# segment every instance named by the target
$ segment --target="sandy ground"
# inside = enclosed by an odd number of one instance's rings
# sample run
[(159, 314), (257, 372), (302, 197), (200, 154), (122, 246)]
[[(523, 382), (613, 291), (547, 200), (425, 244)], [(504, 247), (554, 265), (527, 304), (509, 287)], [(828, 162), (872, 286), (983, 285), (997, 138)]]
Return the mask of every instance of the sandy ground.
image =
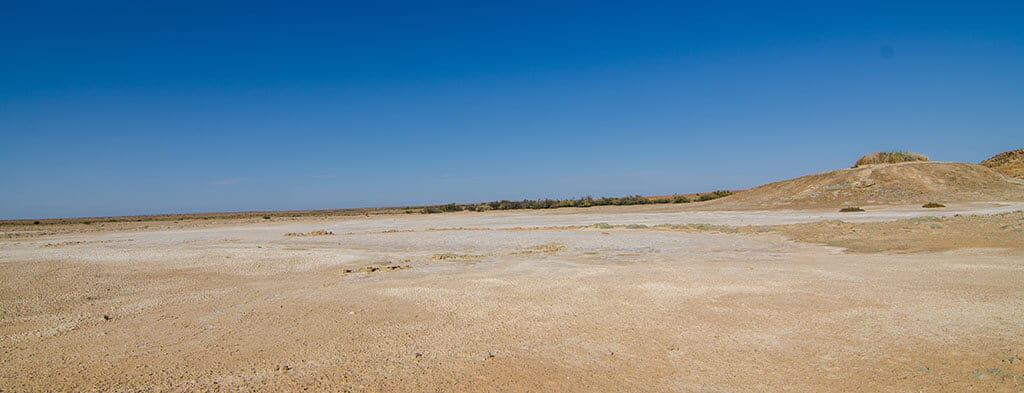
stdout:
[[(934, 210), (908, 206), (845, 214), (828, 211), (714, 212), (659, 206), (371, 217), (195, 225), (185, 222), (156, 229), (113, 225), (82, 231), (59, 229), (0, 239), (0, 391), (360, 390), (365, 391), (1019, 391), (1024, 389), (1024, 247), (1016, 243), (1024, 228), (1023, 204), (978, 202)], [(333, 235), (290, 236), (319, 230)], [(713, 226), (758, 226), (721, 231)], [(903, 246), (944, 243), (951, 247)]]

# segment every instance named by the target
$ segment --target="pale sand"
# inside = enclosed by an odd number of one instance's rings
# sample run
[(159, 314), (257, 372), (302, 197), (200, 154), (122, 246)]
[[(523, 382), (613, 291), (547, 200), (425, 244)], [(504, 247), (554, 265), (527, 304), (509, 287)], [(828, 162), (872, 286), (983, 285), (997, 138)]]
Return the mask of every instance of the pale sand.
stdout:
[[(377, 391), (1022, 391), (1024, 382), (1024, 256), (1019, 250), (962, 248), (938, 253), (846, 253), (840, 248), (791, 241), (776, 233), (729, 234), (655, 229), (577, 228), (597, 223), (658, 225), (662, 224), (773, 225), (836, 219), (867, 222), (935, 215), (990, 214), (1023, 209), (1023, 204), (956, 204), (939, 211), (915, 207), (879, 208), (851, 215), (827, 211), (709, 212), (657, 206), (299, 220), (142, 231), (113, 230), (0, 240), (0, 391), (354, 390)], [(318, 230), (335, 232), (325, 236), (284, 236)]]

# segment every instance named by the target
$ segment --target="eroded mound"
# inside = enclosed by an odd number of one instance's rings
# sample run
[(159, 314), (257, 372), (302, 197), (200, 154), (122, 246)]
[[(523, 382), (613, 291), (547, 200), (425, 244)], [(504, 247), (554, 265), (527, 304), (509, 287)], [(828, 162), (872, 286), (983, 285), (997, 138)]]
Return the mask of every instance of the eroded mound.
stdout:
[(986, 160), (980, 164), (1008, 176), (1020, 179), (1024, 179), (1024, 149), (1018, 149), (1001, 153)]
[(989, 168), (980, 165), (961, 163), (907, 162), (896, 164), (881, 164), (834, 171), (768, 184), (710, 202), (706, 205), (715, 209), (804, 208), (836, 208), (848, 206), (919, 204), (927, 202), (1010, 201), (1024, 201), (1024, 184), (1012, 181)]

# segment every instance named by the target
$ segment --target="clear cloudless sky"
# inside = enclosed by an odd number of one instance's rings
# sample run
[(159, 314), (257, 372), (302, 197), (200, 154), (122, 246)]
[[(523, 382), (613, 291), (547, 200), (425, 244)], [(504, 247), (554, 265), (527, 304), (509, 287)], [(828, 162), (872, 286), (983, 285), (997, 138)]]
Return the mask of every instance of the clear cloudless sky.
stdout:
[(937, 160), (977, 162), (999, 152), (1024, 146), (1024, 1), (813, 2), (397, 1), (324, 2), (202, 1), (49, 2), (0, 0), (0, 218), (17, 218), (246, 210), (362, 207), (529, 198), (661, 194), (740, 188), (849, 165), (863, 153), (886, 148), (920, 151)]

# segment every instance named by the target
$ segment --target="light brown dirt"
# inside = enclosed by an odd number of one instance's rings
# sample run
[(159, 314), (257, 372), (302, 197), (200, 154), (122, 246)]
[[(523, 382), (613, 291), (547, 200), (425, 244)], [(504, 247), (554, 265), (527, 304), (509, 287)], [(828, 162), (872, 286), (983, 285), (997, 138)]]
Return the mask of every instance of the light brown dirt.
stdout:
[(857, 206), (941, 203), (975, 201), (1024, 201), (1024, 183), (1007, 178), (989, 168), (980, 165), (960, 163), (924, 162), (908, 162), (895, 164), (878, 164), (811, 175), (789, 180), (768, 184), (705, 203), (706, 208), (715, 210), (732, 209), (780, 209), (839, 208), (845, 206)]
[(1007, 176), (1019, 179), (1024, 179), (1024, 149), (1018, 149), (1001, 153), (986, 160), (980, 164)]
[[(797, 241), (825, 244), (861, 253), (880, 252), (896, 252), (900, 253), (945, 251), (970, 248), (996, 248), (1017, 251), (1024, 251), (1024, 211), (988, 216), (930, 217), (887, 222), (865, 223), (851, 223), (840, 221), (833, 221), (788, 225), (772, 227), (770, 231), (783, 234)], [(739, 232), (750, 232), (758, 229), (747, 227)]]
[[(298, 391), (851, 391), (1020, 391), (1024, 386), (1024, 258), (1012, 245), (1021, 214), (936, 220), (950, 234), (970, 235), (948, 252), (920, 252), (931, 248), (879, 247), (900, 253), (851, 253), (832, 246), (790, 242), (785, 237), (824, 231), (846, 240), (850, 227), (812, 223), (827, 212), (671, 212), (661, 206), (539, 212), (442, 214), (345, 219), (182, 225), (179, 229), (112, 230), (8, 238), (0, 244), (0, 391)], [(941, 215), (949, 212), (908, 208), (864, 212), (858, 219), (890, 221), (851, 224), (860, 237), (875, 242), (894, 236), (890, 229), (911, 226), (918, 238), (941, 239), (946, 232), (918, 230), (927, 219), (892, 221), (908, 215)], [(988, 205), (950, 206), (963, 214), (995, 211)], [(722, 225), (744, 225), (730, 234), (699, 223), (704, 218)], [(332, 236), (283, 236), (317, 230), (334, 232)], [(844, 246), (827, 238), (805, 240)], [(1007, 238), (995, 244), (987, 237)]]

